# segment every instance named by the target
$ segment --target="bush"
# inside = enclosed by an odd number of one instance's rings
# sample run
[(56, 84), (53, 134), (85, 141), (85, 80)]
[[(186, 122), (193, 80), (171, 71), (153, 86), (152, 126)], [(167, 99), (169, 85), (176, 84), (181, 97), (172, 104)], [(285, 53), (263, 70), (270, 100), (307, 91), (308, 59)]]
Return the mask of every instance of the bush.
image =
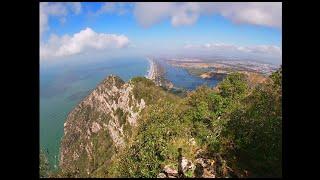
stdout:
[(43, 151), (41, 150), (40, 149), (40, 153), (39, 160), (40, 160), (39, 165), (39, 173), (41, 178), (48, 177), (49, 175), (49, 163), (47, 157)]
[(238, 100), (244, 96), (247, 92), (248, 90), (248, 86), (247, 82), (246, 77), (244, 74), (238, 73), (233, 73), (229, 75), (217, 86), (219, 87), (220, 95), (225, 98), (227, 98), (231, 100)]
[(282, 134), (282, 112), (281, 108), (282, 104), (279, 92), (274, 90), (274, 83), (278, 83), (280, 81), (273, 81), (273, 82), (261, 85), (256, 87), (252, 94), (242, 101), (242, 106), (238, 108), (230, 114), (230, 120), (228, 121), (224, 135), (230, 137), (235, 144), (237, 150), (242, 156), (240, 163), (253, 171), (260, 176), (281, 176), (281, 168), (282, 140), (281, 142)]

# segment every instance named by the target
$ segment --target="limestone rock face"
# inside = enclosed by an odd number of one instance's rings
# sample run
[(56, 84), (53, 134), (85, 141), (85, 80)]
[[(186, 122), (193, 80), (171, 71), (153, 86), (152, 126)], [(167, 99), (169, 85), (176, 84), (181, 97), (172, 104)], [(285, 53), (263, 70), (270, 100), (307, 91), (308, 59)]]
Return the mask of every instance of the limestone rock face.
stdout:
[(182, 157), (181, 166), (184, 173), (185, 173), (189, 170), (194, 171), (195, 167), (196, 166), (192, 163), (193, 162), (189, 160), (184, 157)]
[(162, 173), (159, 173), (157, 177), (158, 178), (167, 178), (166, 174)]
[(165, 165), (161, 172), (157, 175), (157, 178), (177, 178), (181, 177), (194, 178), (216, 178), (237, 177), (241, 177), (236, 175), (230, 167), (228, 167), (225, 160), (223, 160), (219, 154), (216, 154), (210, 158), (206, 157), (207, 156), (202, 149), (199, 149), (196, 155), (197, 158), (193, 161), (189, 160), (185, 157), (182, 157), (181, 164), (180, 163), (183, 173), (184, 174), (178, 174), (178, 171), (174, 168), (170, 167), (169, 165)]
[(116, 76), (109, 76), (102, 82), (81, 102), (70, 112), (64, 125), (64, 135), (61, 142), (60, 159), (60, 166), (64, 172), (74, 177), (85, 177), (90, 175), (95, 170), (103, 164), (108, 162), (115, 153), (125, 146), (126, 140), (130, 137), (132, 128), (137, 126), (139, 115), (146, 105), (144, 99), (136, 99), (132, 92), (134, 85), (131, 83), (126, 83)]
[(177, 176), (178, 175), (178, 171), (174, 169), (170, 168), (172, 167), (166, 166), (165, 166), (163, 170), (166, 174), (173, 176)]

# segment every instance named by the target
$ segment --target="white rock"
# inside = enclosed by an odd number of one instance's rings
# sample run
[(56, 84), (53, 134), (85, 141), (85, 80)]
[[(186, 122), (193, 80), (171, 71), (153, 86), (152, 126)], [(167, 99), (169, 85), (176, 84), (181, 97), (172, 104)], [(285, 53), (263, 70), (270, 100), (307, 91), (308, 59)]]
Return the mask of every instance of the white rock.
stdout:
[(166, 178), (167, 176), (163, 173), (159, 173), (157, 176), (157, 178)]
[(101, 128), (100, 124), (96, 123), (98, 122), (93, 122), (91, 128), (92, 132), (97, 133)]
[(188, 160), (184, 157), (182, 157), (181, 165), (182, 169), (184, 172), (187, 171), (188, 167), (187, 168)]
[(192, 145), (196, 145), (196, 142), (194, 138), (191, 138), (189, 141), (190, 144)]
[(177, 175), (178, 174), (177, 170), (175, 170), (171, 168), (167, 165), (166, 165), (163, 170), (165, 171), (163, 172), (165, 172), (169, 175)]

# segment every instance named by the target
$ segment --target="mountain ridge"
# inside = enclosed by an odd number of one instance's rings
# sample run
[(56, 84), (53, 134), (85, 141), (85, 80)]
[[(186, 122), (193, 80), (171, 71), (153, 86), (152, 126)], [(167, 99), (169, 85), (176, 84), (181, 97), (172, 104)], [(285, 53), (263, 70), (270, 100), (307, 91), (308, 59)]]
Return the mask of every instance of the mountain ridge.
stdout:
[[(70, 112), (64, 125), (64, 135), (61, 144), (61, 150), (60, 167), (68, 173), (74, 173), (78, 171), (77, 168), (82, 167), (86, 169), (86, 174), (89, 175), (94, 169), (90, 168), (92, 163), (96, 163), (94, 158), (93, 151), (97, 151), (102, 148), (96, 147), (94, 143), (105, 145), (107, 148), (109, 145), (114, 152), (124, 147), (125, 142), (131, 132), (124, 131), (124, 129), (132, 128), (137, 125), (137, 120), (141, 111), (145, 106), (145, 102), (143, 99), (137, 100), (133, 95), (132, 90), (134, 85), (130, 82), (126, 83), (117, 76), (111, 75), (105, 79), (86, 97)], [(99, 137), (104, 135), (108, 138)], [(105, 157), (113, 155), (109, 154)], [(109, 143), (108, 137), (111, 141)]]
[(156, 85), (153, 81), (143, 77), (136, 77), (127, 82), (118, 77), (113, 75), (106, 78), (69, 113), (64, 128), (64, 135), (61, 142), (60, 172), (52, 176), (63, 177), (254, 177), (258, 176), (277, 177), (281, 176), (281, 167), (279, 163), (281, 159), (281, 79), (281, 69), (263, 81), (257, 81), (249, 76), (239, 73), (230, 74), (214, 88), (203, 86), (199, 87), (194, 91), (188, 92), (186, 96), (180, 97)]

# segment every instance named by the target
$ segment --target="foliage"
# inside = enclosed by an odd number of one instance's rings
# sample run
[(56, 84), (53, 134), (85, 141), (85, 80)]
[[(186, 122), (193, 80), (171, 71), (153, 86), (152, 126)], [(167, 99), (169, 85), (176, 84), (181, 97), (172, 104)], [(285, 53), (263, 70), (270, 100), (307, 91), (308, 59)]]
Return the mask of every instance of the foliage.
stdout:
[(227, 98), (233, 100), (237, 100), (244, 96), (245, 95), (248, 89), (248, 85), (244, 74), (238, 73), (233, 73), (229, 75), (219, 84), (220, 95), (225, 98)]
[(274, 85), (279, 86), (277, 87), (281, 87), (282, 85), (282, 67), (275, 72), (271, 74), (270, 78), (274, 81)]
[(281, 142), (282, 133), (281, 129), (282, 113), (281, 108), (282, 104), (281, 97), (281, 85), (282, 78), (281, 69), (269, 76), (273, 80), (266, 83), (258, 85), (252, 90), (249, 87), (246, 79), (244, 75), (237, 73), (231, 74), (223, 81), (218, 85), (219, 91), (217, 93), (206, 87), (201, 87), (188, 95), (187, 102), (192, 108), (190, 113), (193, 124), (192, 134), (202, 146), (206, 146), (209, 152), (225, 154), (230, 157), (234, 156), (234, 150), (236, 150), (238, 158), (241, 159), (237, 164), (249, 169), (258, 176), (281, 176)]
[(41, 178), (46, 177), (50, 176), (49, 175), (49, 164), (48, 159), (44, 152), (41, 150), (40, 149), (39, 164), (39, 173)]
[[(133, 94), (136, 99), (144, 99), (147, 105), (141, 114), (138, 127), (130, 130), (131, 138), (124, 149), (110, 159), (108, 166), (101, 165), (104, 160), (97, 160), (95, 177), (157, 177), (164, 165), (177, 166), (178, 158), (178, 149), (182, 148), (184, 157), (194, 161), (196, 149), (204, 149), (208, 155), (217, 154), (223, 156), (226, 161), (223, 166), (227, 163), (232, 169), (243, 170), (248, 170), (255, 176), (281, 176), (282, 132), (282, 70), (280, 69), (271, 75), (268, 81), (255, 86), (250, 87), (247, 78), (244, 74), (236, 73), (231, 74), (218, 84), (217, 91), (206, 86), (202, 86), (191, 92), (185, 97), (179, 97), (155, 85), (152, 81), (142, 77), (133, 78), (130, 82), (134, 85)], [(96, 160), (109, 146), (110, 142), (103, 147), (95, 144)], [(192, 177), (193, 173), (188, 170), (185, 177)], [(117, 114), (121, 119), (123, 112), (117, 110)], [(196, 144), (189, 143), (191, 138), (195, 138)], [(124, 118), (121, 124), (125, 124)]]
[(241, 102), (242, 106), (238, 108), (231, 113), (225, 130), (224, 135), (229, 137), (235, 144), (237, 152), (243, 157), (239, 163), (250, 169), (260, 176), (281, 176), (281, 159), (282, 149), (281, 145), (282, 131), (282, 109), (281, 94), (279, 91), (275, 91), (274, 86), (281, 88), (281, 77), (279, 71), (271, 75), (271, 78), (275, 78), (275, 80), (271, 82), (257, 86), (251, 94)]
[(175, 96), (166, 92), (160, 87), (155, 86), (154, 82), (144, 77), (136, 77), (131, 80), (134, 86), (133, 90), (133, 94), (136, 99), (145, 99), (143, 100), (147, 103), (145, 104), (153, 104), (153, 103), (158, 101), (161, 98), (167, 96), (171, 96), (171, 99), (174, 99)]
[(175, 143), (179, 138), (187, 138), (186, 134), (187, 126), (181, 126), (180, 116), (181, 111), (179, 105), (171, 103), (167, 101), (159, 101), (159, 102), (151, 106), (149, 110), (146, 114), (146, 119), (143, 124), (140, 125), (138, 134), (133, 145), (125, 151), (120, 158), (122, 160), (117, 165), (120, 173), (117, 176), (124, 177), (156, 177), (160, 170), (160, 165), (169, 160), (176, 161), (176, 157), (178, 156), (178, 146), (183, 145), (187, 146), (187, 143), (178, 143), (179, 145)]

